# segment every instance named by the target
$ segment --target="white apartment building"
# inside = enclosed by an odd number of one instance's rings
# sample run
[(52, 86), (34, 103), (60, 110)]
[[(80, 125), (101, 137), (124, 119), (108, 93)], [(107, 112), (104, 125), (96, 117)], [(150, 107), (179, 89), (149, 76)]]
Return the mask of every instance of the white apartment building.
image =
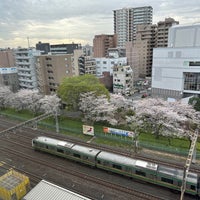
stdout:
[(36, 66), (35, 68), (36, 55), (37, 56), (41, 55), (40, 54), (40, 51), (35, 49), (36, 48), (19, 48), (15, 50), (16, 67), (18, 71), (19, 87), (22, 89), (36, 89), (37, 87)]
[(117, 93), (126, 94), (124, 95), (129, 94), (133, 87), (133, 71), (130, 66), (124, 65), (125, 66), (118, 65), (116, 66), (114, 66), (113, 77), (113, 92), (119, 94)]
[(169, 31), (168, 44), (168, 48), (154, 48), (153, 55), (152, 80), (152, 95), (167, 98), (173, 98), (178, 99), (195, 95), (200, 95), (200, 32), (200, 23), (195, 25), (191, 25), (183, 26), (178, 25), (171, 27)]
[(95, 58), (96, 62), (96, 73), (97, 77), (101, 77), (103, 74), (103, 72), (110, 72), (110, 75), (114, 74), (113, 73), (113, 67), (116, 65), (126, 65), (127, 63), (127, 58), (125, 57), (116, 57), (108, 58), (102, 57), (104, 58)]
[(114, 12), (114, 33), (117, 34), (118, 41), (117, 42), (118, 47), (125, 47), (126, 43), (134, 40), (136, 32), (136, 26), (140, 24), (152, 24), (152, 16), (153, 8), (150, 6), (143, 6), (145, 7), (128, 8), (124, 8), (112, 11)]

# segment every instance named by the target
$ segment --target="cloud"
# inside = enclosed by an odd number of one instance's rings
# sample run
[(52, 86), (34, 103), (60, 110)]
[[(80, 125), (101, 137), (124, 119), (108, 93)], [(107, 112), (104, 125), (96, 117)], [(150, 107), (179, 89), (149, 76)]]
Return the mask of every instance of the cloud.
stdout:
[(163, 21), (166, 17), (171, 17), (179, 21), (181, 24), (198, 22), (200, 18), (200, 9), (197, 5), (199, 0), (181, 1), (183, 0), (151, 0), (153, 1), (145, 0), (108, 0), (62, 0), (0, 0), (0, 5), (1, 9), (0, 16), (0, 47), (14, 47), (27, 45), (27, 38), (28, 36), (33, 47), (39, 41), (46, 42), (63, 43), (72, 41), (76, 43), (80, 42), (83, 44), (90, 43), (91, 45), (95, 34), (113, 34), (113, 10), (125, 7), (153, 6), (153, 23), (157, 23), (159, 21)]

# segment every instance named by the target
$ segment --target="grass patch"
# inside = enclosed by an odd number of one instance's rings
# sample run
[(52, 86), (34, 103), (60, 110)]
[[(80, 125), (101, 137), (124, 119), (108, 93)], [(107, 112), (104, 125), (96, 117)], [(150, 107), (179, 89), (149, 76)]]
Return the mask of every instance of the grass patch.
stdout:
[[(150, 147), (155, 146), (161, 147), (164, 150), (172, 147), (173, 149), (177, 148), (184, 149), (187, 153), (188, 149), (189, 151), (190, 143), (188, 139), (170, 138), (168, 138), (163, 136), (159, 136), (158, 140), (153, 134), (149, 133), (141, 133), (138, 138), (138, 139), (140, 143), (144, 142), (146, 147), (152, 148)], [(95, 134), (96, 138), (92, 141), (98, 144), (103, 144), (111, 146), (129, 148), (133, 143), (132, 138), (127, 138), (119, 136), (104, 135), (103, 130), (103, 126), (108, 126), (103, 123), (95, 123), (94, 126)], [(85, 141), (91, 140), (91, 136), (84, 135), (82, 132), (82, 125), (84, 124), (81, 120), (77, 119), (73, 119), (68, 117), (59, 116), (59, 121), (60, 133), (76, 137)], [(10, 118), (26, 121), (27, 120), (36, 117), (29, 111), (23, 111), (17, 112), (13, 109), (6, 109), (0, 111), (0, 114), (2, 114)], [(42, 129), (54, 131), (55, 131), (55, 121), (54, 117), (50, 117), (43, 120), (37, 125)], [(200, 150), (200, 143), (198, 140), (197, 145), (197, 150)], [(126, 130), (126, 128), (119, 128), (122, 129)]]

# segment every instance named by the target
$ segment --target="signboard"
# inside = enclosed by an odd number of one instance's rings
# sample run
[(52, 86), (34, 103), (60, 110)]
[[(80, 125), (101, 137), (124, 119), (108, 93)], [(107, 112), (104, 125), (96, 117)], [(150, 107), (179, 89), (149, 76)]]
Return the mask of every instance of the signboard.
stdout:
[(108, 133), (112, 134), (119, 135), (127, 137), (134, 137), (135, 135), (135, 133), (131, 131), (129, 131), (118, 129), (106, 127), (103, 128), (104, 133)]
[(6, 74), (17, 73), (17, 68), (13, 67), (9, 68), (0, 68), (0, 74)]
[(83, 134), (88, 135), (94, 136), (94, 127), (93, 126), (83, 125)]

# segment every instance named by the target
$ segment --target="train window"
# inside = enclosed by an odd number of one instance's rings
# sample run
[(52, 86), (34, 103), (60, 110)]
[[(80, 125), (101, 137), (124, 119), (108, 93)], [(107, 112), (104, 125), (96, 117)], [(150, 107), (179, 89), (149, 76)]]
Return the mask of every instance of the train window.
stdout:
[(66, 156), (67, 155), (71, 153), (68, 151), (65, 152)]
[(88, 160), (89, 159), (88, 156), (83, 156), (83, 159)]
[(104, 161), (103, 163), (105, 166), (109, 166), (109, 162), (108, 161)]
[(75, 154), (74, 152), (73, 156), (78, 158), (82, 157), (78, 154)]
[(64, 150), (62, 149), (57, 149), (57, 152), (62, 153), (64, 153)]
[(192, 186), (191, 184), (190, 189), (195, 191), (196, 189), (196, 188), (193, 184)]
[(163, 177), (161, 177), (161, 181), (168, 183), (173, 184), (173, 180)]
[(126, 167), (125, 170), (125, 171), (130, 172), (132, 171), (130, 167)]
[(146, 176), (145, 172), (140, 171), (136, 170), (135, 173), (138, 175), (146, 177), (144, 176)]
[(48, 149), (48, 147), (49, 146), (45, 145), (45, 148)]
[(113, 168), (115, 168), (121, 170), (123, 168), (119, 165), (113, 164)]

